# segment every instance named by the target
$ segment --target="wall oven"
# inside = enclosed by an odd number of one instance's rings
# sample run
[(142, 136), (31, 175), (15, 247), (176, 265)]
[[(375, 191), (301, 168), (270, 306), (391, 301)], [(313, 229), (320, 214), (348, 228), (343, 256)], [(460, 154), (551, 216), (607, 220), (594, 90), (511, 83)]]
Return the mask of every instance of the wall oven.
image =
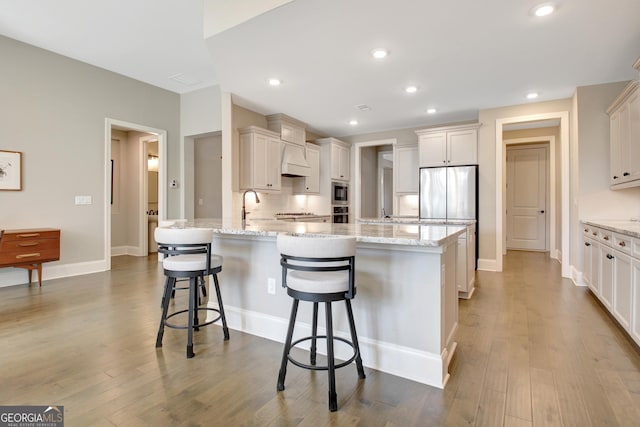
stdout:
[(348, 184), (344, 183), (336, 182), (332, 182), (331, 188), (332, 190), (332, 205), (348, 205)]
[(349, 223), (348, 206), (333, 206), (333, 210), (332, 221), (334, 223)]

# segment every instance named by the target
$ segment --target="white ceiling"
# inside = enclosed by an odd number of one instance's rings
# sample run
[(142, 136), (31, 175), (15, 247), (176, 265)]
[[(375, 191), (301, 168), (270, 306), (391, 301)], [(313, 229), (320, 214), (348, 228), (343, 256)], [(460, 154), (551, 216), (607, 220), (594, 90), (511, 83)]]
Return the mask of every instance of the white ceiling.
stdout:
[[(558, 0), (559, 10), (549, 17), (534, 19), (529, 10), (538, 2), (531, 0), (457, 0), (453, 2), (426, 0), (295, 0), (203, 40), (203, 0), (94, 0), (0, 0), (0, 34), (5, 35), (181, 94), (218, 83), (223, 91), (233, 93), (235, 102), (262, 113), (285, 113), (309, 124), (313, 130), (335, 136), (477, 119), (479, 109), (527, 103), (525, 93), (534, 90), (541, 94), (535, 102), (572, 97), (575, 87), (638, 78), (631, 65), (640, 54), (640, 0)], [(387, 59), (378, 62), (369, 55), (371, 48), (386, 47), (391, 52)], [(176, 74), (197, 82), (189, 85), (168, 79)], [(282, 78), (283, 84), (276, 88), (266, 85), (268, 77)], [(420, 88), (415, 94), (408, 94), (402, 89), (412, 83)], [(363, 103), (372, 109), (363, 113), (355, 106)], [(428, 107), (438, 108), (437, 115), (425, 115)], [(356, 127), (347, 124), (352, 118), (360, 121)], [(210, 7), (220, 0), (207, 0)]]

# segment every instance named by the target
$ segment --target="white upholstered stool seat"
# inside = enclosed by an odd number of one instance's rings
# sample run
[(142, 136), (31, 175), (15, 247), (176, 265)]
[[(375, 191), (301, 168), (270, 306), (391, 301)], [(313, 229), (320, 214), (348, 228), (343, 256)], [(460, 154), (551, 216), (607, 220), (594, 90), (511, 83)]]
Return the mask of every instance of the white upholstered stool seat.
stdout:
[[(329, 381), (329, 411), (337, 411), (337, 397), (335, 381), (335, 369), (346, 366), (355, 361), (359, 378), (365, 378), (350, 299), (354, 298), (356, 293), (355, 282), (355, 263), (356, 239), (351, 237), (320, 236), (316, 237), (279, 234), (277, 238), (277, 247), (281, 254), (282, 278), (282, 286), (287, 288), (287, 293), (292, 297), (293, 301), (285, 345), (278, 378), (277, 391), (283, 391), (288, 361), (299, 367), (312, 370), (327, 370)], [(310, 336), (292, 340), (298, 307), (300, 301), (313, 302), (312, 332)], [(333, 336), (332, 302), (345, 300), (351, 340)], [(292, 348), (303, 341), (311, 341), (310, 356), (310, 364), (303, 363), (293, 358), (290, 353)], [(344, 362), (336, 363), (334, 356), (334, 340), (340, 340), (353, 348), (353, 356)], [(317, 339), (327, 339), (327, 366), (316, 366), (316, 343)], [(326, 335), (318, 335), (318, 306), (320, 302), (325, 303), (326, 325)]]
[[(200, 327), (212, 324), (221, 318), (223, 327), (224, 339), (228, 341), (229, 335), (217, 275), (222, 270), (223, 257), (211, 253), (211, 247), (213, 236), (213, 229), (207, 228), (185, 228), (183, 223), (178, 227), (172, 226), (155, 228), (155, 238), (158, 243), (159, 252), (164, 253), (163, 266), (166, 279), (162, 302), (162, 314), (155, 347), (161, 347), (165, 326), (173, 328), (188, 330), (187, 341), (187, 358), (193, 357), (193, 330), (198, 331)], [(168, 314), (169, 301), (176, 287), (176, 282), (181, 279), (188, 279), (189, 300), (188, 308)], [(204, 277), (209, 275), (213, 277), (219, 308), (205, 307), (199, 307), (200, 303), (198, 288), (202, 287), (204, 294)], [(198, 316), (200, 310), (213, 311), (219, 313), (215, 319), (200, 323)], [(183, 313), (187, 314), (187, 326), (170, 323), (168, 319)]]
[(336, 293), (341, 292), (346, 293), (349, 289), (349, 273), (339, 271), (335, 272), (329, 271), (320, 275), (315, 272), (299, 271), (290, 271), (287, 276), (287, 287), (301, 292), (312, 293)]
[[(207, 270), (206, 257), (199, 254), (186, 254), (184, 255), (177, 255), (168, 257), (163, 260), (163, 268), (167, 270), (179, 271)], [(210, 255), (210, 269), (214, 269), (222, 266), (223, 261), (223, 257), (218, 255)]]

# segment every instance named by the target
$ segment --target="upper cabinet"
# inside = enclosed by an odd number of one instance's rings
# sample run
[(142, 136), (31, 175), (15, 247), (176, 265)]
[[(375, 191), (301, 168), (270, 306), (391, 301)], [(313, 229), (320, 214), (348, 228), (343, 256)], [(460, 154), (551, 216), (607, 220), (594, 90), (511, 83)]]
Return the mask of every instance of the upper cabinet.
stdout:
[(240, 137), (240, 189), (244, 190), (248, 189), (272, 191), (280, 191), (281, 187), (281, 146), (280, 135), (274, 132), (254, 126), (250, 126), (246, 128), (239, 129)]
[(268, 129), (280, 134), (281, 140), (301, 145), (305, 145), (306, 137), (306, 125), (299, 121), (283, 114), (274, 114), (266, 117), (267, 119)]
[(303, 177), (295, 178), (293, 188), (293, 192), (296, 194), (316, 194), (320, 193), (320, 180), (319, 176), (320, 158), (320, 147), (313, 144), (307, 143), (305, 148), (306, 156), (306, 160), (310, 169), (310, 173), (308, 177)]
[[(315, 140), (315, 143), (322, 145), (322, 151), (327, 154), (323, 156), (323, 168), (325, 167), (330, 167), (330, 174), (331, 180), (344, 181), (350, 181), (350, 145), (335, 138), (323, 138)], [(325, 164), (328, 159), (331, 164), (328, 166)]]
[(419, 177), (418, 144), (406, 146), (394, 146), (394, 166), (393, 170), (395, 175), (395, 190), (396, 194), (418, 194), (419, 182)]
[(477, 164), (477, 153), (478, 131), (479, 124), (432, 128), (415, 131), (419, 138), (419, 167), (449, 166), (462, 165), (470, 165)]
[(607, 110), (610, 117), (610, 181), (612, 189), (617, 189), (640, 186), (640, 81), (631, 81), (624, 90)]

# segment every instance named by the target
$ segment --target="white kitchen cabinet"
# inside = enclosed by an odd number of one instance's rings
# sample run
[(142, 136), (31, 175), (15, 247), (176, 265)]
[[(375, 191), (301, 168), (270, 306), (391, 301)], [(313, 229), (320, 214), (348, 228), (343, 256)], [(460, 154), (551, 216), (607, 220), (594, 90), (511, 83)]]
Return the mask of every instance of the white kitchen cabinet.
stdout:
[(631, 287), (631, 294), (632, 308), (629, 332), (632, 337), (639, 346), (640, 344), (640, 259), (636, 258), (632, 258)]
[(240, 137), (240, 190), (250, 189), (268, 191), (280, 191), (281, 187), (281, 153), (282, 149), (279, 135), (274, 132), (254, 126), (239, 129)]
[(591, 288), (592, 284), (592, 262), (593, 240), (586, 238), (584, 238), (583, 257), (583, 274), (582, 278), (584, 283)]
[(293, 190), (295, 194), (318, 194), (320, 191), (320, 180), (319, 176), (320, 160), (320, 147), (316, 145), (307, 143), (305, 149), (305, 154), (307, 162), (310, 168), (309, 176), (296, 178), (294, 179)]
[(305, 145), (306, 137), (306, 125), (299, 121), (283, 114), (274, 114), (266, 117), (267, 121), (268, 129), (280, 134), (280, 140), (302, 145)]
[(394, 174), (395, 192), (397, 195), (418, 194), (419, 188), (419, 172), (418, 149), (418, 145), (412, 145), (408, 146), (394, 146)]
[(610, 181), (612, 189), (617, 189), (640, 186), (640, 81), (632, 81), (611, 105), (607, 111), (610, 117)]
[(472, 165), (478, 163), (477, 159), (478, 129), (480, 124), (474, 124), (470, 125), (465, 125), (449, 127), (430, 128), (416, 131), (419, 139), (419, 167), (451, 166), (462, 165)]
[(615, 270), (613, 252), (611, 248), (604, 245), (600, 245), (601, 253), (601, 273), (600, 294), (600, 298), (605, 307), (611, 311), (612, 311), (613, 299), (614, 274)]
[(467, 231), (458, 238), (456, 273), (456, 283), (458, 291), (458, 298), (470, 299), (475, 290), (475, 263), (476, 259), (475, 254), (475, 224), (467, 225)]
[(324, 138), (313, 141), (322, 147), (321, 151), (325, 154), (321, 154), (321, 168), (329, 168), (331, 180), (342, 181), (350, 181), (350, 154), (351, 148), (348, 144), (335, 138)]
[(583, 235), (585, 246), (583, 246), (583, 280), (595, 295), (636, 343), (640, 346), (640, 239), (599, 227), (583, 223)]
[(628, 330), (631, 322), (632, 304), (631, 261), (631, 257), (617, 250), (613, 250), (614, 276), (615, 285), (613, 291), (614, 291), (613, 300), (613, 308), (612, 313), (624, 328)]

